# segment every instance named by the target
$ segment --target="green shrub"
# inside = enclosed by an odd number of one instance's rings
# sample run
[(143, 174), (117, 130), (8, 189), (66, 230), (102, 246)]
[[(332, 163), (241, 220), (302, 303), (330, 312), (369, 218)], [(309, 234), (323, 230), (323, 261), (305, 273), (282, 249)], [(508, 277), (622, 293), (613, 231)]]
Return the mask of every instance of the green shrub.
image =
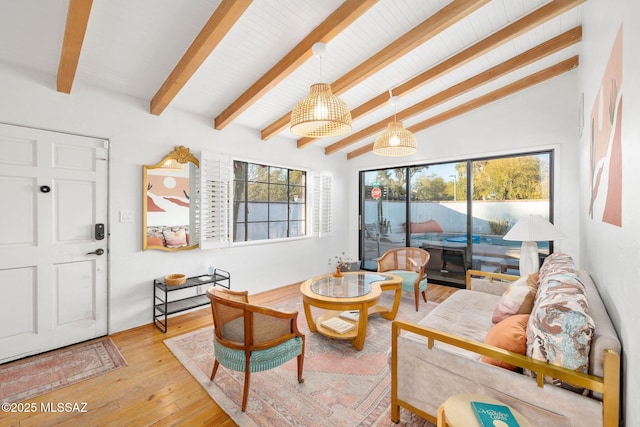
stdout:
[(509, 221), (506, 219), (495, 219), (493, 220), (488, 220), (491, 231), (492, 234), (497, 235), (505, 235), (509, 228)]

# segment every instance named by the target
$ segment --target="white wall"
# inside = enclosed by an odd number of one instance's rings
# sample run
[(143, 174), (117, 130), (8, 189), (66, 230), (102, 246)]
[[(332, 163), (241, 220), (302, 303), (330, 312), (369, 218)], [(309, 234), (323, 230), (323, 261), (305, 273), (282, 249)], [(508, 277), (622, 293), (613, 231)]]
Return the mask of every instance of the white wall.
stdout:
[[(275, 138), (267, 142), (260, 140), (256, 131), (233, 125), (220, 132), (213, 129), (213, 118), (197, 116), (169, 108), (159, 117), (148, 114), (148, 101), (119, 95), (75, 83), (71, 95), (55, 92), (55, 76), (50, 76), (0, 63), (0, 122), (106, 138), (111, 141), (110, 160), (110, 183), (109, 230), (110, 268), (109, 274), (110, 298), (109, 329), (111, 333), (151, 322), (152, 280), (173, 273), (192, 275), (205, 274), (210, 263), (231, 272), (233, 289), (254, 293), (297, 282), (330, 271), (328, 259), (346, 250), (347, 229), (342, 221), (336, 221), (333, 236), (321, 239), (307, 239), (203, 251), (199, 249), (174, 253), (152, 250), (142, 252), (142, 164), (156, 164), (177, 145), (188, 146), (197, 157), (202, 150), (227, 153), (245, 160), (305, 169), (334, 171), (334, 218), (346, 217), (344, 174), (338, 170), (346, 163), (346, 159), (326, 158), (318, 148), (297, 149), (293, 140)], [(136, 212), (134, 222), (119, 222), (120, 210)]]
[[(585, 128), (579, 144), (580, 174), (580, 199), (579, 216), (583, 244), (581, 250), (585, 268), (590, 272), (597, 284), (623, 344), (623, 411), (625, 426), (640, 426), (640, 335), (637, 328), (640, 323), (640, 312), (637, 305), (640, 300), (640, 214), (640, 204), (638, 196), (638, 183), (640, 179), (640, 169), (636, 163), (640, 156), (640, 85), (637, 80), (640, 67), (640, 29), (637, 24), (640, 19), (640, 3), (635, 0), (589, 0), (585, 6), (581, 65), (579, 69), (580, 83), (579, 90), (584, 93)], [(591, 196), (589, 118), (615, 38), (621, 25), (623, 26), (622, 119), (622, 227), (613, 226), (596, 219), (591, 219), (588, 213)]]
[[(552, 148), (556, 151), (555, 180), (555, 203), (554, 222), (569, 238), (555, 243), (555, 250), (570, 254), (579, 264), (580, 260), (580, 242), (576, 208), (578, 204), (577, 160), (578, 96), (576, 71), (572, 71), (471, 112), (417, 133), (418, 153), (404, 158), (383, 158), (370, 153), (349, 161), (349, 193), (356, 195), (358, 190), (358, 170), (430, 162), (447, 162), (470, 158), (532, 151)], [(349, 197), (349, 212), (358, 212), (357, 197)], [(357, 231), (357, 218), (350, 220), (350, 235)]]

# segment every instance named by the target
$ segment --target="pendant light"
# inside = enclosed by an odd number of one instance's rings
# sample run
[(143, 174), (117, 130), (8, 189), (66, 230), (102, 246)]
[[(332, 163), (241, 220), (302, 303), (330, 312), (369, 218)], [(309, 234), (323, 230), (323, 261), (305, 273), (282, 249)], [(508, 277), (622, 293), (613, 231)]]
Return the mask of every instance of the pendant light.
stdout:
[[(351, 113), (346, 103), (332, 93), (330, 85), (326, 83), (311, 84), (309, 95), (295, 105), (291, 115), (290, 130), (296, 135), (315, 138), (337, 136), (351, 131), (352, 127)], [(320, 58), (320, 76), (322, 80), (322, 56), (326, 49), (325, 43), (319, 42), (312, 46), (313, 55)]]
[(402, 122), (396, 121), (396, 106), (398, 101), (398, 97), (392, 95), (391, 91), (389, 91), (390, 97), (389, 103), (394, 106), (394, 121), (389, 123), (386, 130), (379, 134), (375, 140), (373, 150), (374, 154), (385, 156), (402, 156), (415, 154), (417, 151), (417, 142), (414, 135), (403, 127)]

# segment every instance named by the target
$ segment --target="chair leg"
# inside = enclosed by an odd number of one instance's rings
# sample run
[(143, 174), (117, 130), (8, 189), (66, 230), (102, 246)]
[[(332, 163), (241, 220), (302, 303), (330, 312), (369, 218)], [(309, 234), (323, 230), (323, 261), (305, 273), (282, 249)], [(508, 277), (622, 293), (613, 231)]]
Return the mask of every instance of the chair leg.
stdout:
[(212, 372), (210, 378), (210, 379), (212, 382), (216, 374), (217, 370), (219, 366), (219, 363), (217, 359), (214, 362), (214, 364)]
[(302, 376), (303, 369), (304, 355), (304, 347), (301, 353), (301, 354), (297, 356), (297, 368), (298, 380), (299, 384), (304, 382), (304, 378)]
[(414, 295), (416, 311), (420, 310), (419, 309), (419, 288), (417, 284), (414, 289)]
[(426, 291), (422, 291), (422, 295), (425, 303), (427, 302)]
[(245, 412), (247, 404), (249, 387), (250, 379), (250, 372), (248, 369), (246, 372), (245, 370), (244, 385), (242, 403), (242, 412)]

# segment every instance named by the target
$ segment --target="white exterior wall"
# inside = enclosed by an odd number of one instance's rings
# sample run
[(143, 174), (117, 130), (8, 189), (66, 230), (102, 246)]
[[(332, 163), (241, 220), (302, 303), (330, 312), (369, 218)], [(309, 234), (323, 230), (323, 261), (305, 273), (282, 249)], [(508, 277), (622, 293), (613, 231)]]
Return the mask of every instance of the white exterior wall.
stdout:
[[(503, 219), (509, 221), (512, 227), (519, 218), (529, 215), (539, 215), (544, 217), (548, 216), (548, 200), (541, 201), (537, 200), (530, 201), (475, 201), (473, 207), (473, 233), (490, 234), (491, 232), (489, 221)], [(448, 201), (444, 202), (412, 202), (410, 206), (411, 212), (411, 222), (419, 222), (433, 220), (439, 223), (446, 232), (466, 233), (467, 228), (466, 201)], [(384, 217), (390, 221), (393, 232), (404, 232), (401, 224), (405, 222), (406, 210), (406, 201), (382, 201)], [(365, 203), (364, 216), (370, 220), (377, 218), (378, 202), (368, 199)]]

